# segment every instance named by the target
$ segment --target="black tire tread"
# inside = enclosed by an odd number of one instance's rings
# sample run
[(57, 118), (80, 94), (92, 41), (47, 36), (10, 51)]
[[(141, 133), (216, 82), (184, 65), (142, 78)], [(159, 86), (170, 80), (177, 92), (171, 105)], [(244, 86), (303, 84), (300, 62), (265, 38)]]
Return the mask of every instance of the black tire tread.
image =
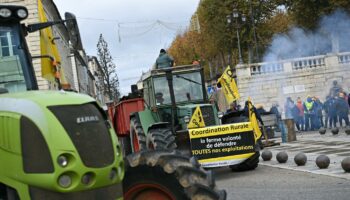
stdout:
[[(177, 186), (167, 188), (172, 192), (180, 195), (184, 195), (187, 200), (226, 200), (226, 192), (223, 190), (219, 190), (216, 188), (215, 181), (212, 176), (211, 176), (201, 168), (190, 162), (190, 158), (182, 155), (178, 151), (156, 150), (150, 150), (148, 151), (144, 151), (129, 155), (125, 159), (126, 172), (124, 179), (123, 188), (127, 189), (132, 187), (132, 183), (124, 183), (128, 181), (128, 176), (135, 174), (135, 170), (145, 170), (145, 166), (149, 170), (160, 170), (167, 175), (161, 178), (168, 182), (176, 183)], [(137, 180), (142, 179), (140, 176)], [(175, 188), (182, 188), (180, 189), (173, 189)], [(148, 180), (151, 181), (155, 180)]]
[(258, 167), (259, 160), (260, 154), (260, 152), (255, 152), (255, 154), (243, 162), (237, 165), (233, 165), (229, 167), (232, 169), (230, 170), (239, 172), (242, 171), (246, 171), (253, 170)]
[(172, 150), (177, 148), (176, 141), (175, 137), (172, 132), (169, 128), (155, 128), (157, 129), (152, 129), (148, 132), (146, 141), (147, 145), (148, 148), (151, 142), (152, 143), (154, 148), (155, 149), (159, 150), (163, 149)]
[[(130, 120), (130, 131), (131, 133), (133, 128), (134, 129), (139, 141), (140, 151), (145, 150), (147, 149), (146, 142), (146, 137), (143, 130), (141, 123), (137, 118), (133, 117)], [(130, 139), (131, 145), (132, 146), (133, 142), (132, 144), (133, 137), (134, 136), (130, 135)], [(132, 147), (132, 152), (134, 152), (134, 150)]]

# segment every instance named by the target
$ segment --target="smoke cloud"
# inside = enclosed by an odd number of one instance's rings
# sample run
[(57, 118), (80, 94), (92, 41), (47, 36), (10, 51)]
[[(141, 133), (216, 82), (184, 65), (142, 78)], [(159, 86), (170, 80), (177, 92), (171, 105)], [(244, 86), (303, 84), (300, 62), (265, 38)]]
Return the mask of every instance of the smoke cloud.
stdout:
[(279, 34), (274, 36), (271, 44), (263, 59), (264, 62), (271, 62), (286, 59), (319, 55), (330, 53), (335, 53), (339, 52), (350, 51), (350, 42), (349, 38), (350, 32), (350, 16), (342, 10), (338, 10), (333, 13), (322, 18), (321, 19), (317, 29), (314, 31), (307, 31), (301, 28), (295, 27), (290, 30), (287, 34)]

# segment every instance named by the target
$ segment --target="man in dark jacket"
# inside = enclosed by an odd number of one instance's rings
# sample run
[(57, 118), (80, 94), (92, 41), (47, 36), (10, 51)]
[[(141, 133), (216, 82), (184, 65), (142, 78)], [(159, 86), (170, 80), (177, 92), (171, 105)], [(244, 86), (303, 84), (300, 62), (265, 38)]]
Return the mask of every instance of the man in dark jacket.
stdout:
[(337, 127), (336, 122), (337, 124), (338, 119), (337, 121), (337, 116), (336, 99), (334, 97), (330, 97), (328, 101), (327, 102), (329, 122), (329, 128), (336, 127)]
[(282, 119), (281, 112), (278, 108), (279, 106), (276, 102), (275, 105), (274, 103), (270, 109), (270, 113), (272, 113), (276, 115), (277, 123), (281, 132), (282, 143), (288, 142), (287, 141), (287, 135), (285, 125)]
[(172, 67), (174, 63), (174, 59), (172, 57), (168, 55), (164, 49), (162, 49), (161, 48), (160, 53), (157, 59), (155, 64), (156, 68), (156, 69), (167, 68)]
[(348, 119), (349, 108), (348, 103), (346, 101), (343, 93), (339, 93), (339, 97), (336, 100), (336, 111), (338, 115), (339, 119), (340, 126), (342, 126), (342, 120), (344, 120), (347, 127), (348, 125), (349, 127), (349, 117)]

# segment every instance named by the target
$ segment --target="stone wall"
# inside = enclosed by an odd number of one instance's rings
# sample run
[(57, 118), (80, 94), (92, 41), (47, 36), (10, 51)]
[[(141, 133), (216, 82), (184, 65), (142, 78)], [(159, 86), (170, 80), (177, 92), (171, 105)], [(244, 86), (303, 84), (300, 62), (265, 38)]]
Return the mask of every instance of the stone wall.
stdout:
[(267, 111), (271, 106), (272, 103), (279, 103), (279, 105), (283, 105), (285, 101), (286, 97), (291, 97), (295, 101), (297, 97), (301, 97), (304, 101), (308, 95), (321, 97), (320, 98), (322, 102), (328, 94), (334, 80), (337, 80), (346, 92), (350, 92), (350, 52), (329, 55), (325, 55), (287, 60), (271, 63), (256, 63), (248, 65), (238, 65), (236, 69), (238, 86), (241, 97), (240, 104), (243, 104), (246, 99), (250, 96), (255, 104), (262, 104)]

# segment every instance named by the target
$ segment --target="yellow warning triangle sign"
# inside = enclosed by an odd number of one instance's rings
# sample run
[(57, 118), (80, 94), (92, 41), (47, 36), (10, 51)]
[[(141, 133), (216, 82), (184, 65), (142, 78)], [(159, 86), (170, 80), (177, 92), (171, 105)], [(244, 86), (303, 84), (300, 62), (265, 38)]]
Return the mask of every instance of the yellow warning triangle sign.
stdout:
[(188, 125), (188, 129), (197, 128), (205, 127), (205, 123), (203, 118), (201, 110), (199, 106), (198, 105), (194, 112)]

